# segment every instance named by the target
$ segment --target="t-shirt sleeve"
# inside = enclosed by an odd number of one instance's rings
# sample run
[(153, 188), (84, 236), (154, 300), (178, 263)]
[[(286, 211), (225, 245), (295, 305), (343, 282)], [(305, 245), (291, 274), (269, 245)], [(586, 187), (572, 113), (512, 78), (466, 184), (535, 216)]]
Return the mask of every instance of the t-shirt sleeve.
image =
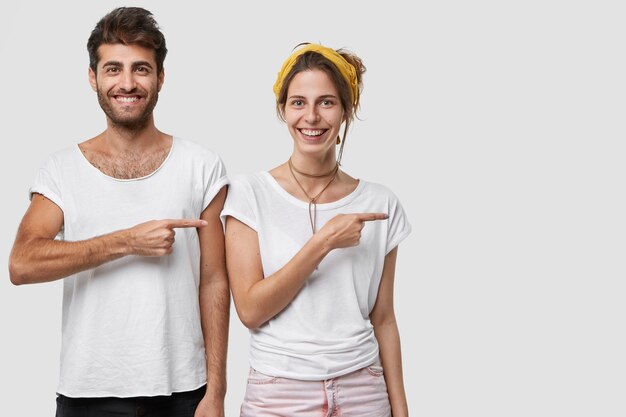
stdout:
[(244, 179), (233, 180), (229, 187), (228, 194), (221, 214), (221, 218), (224, 225), (226, 221), (226, 216), (232, 216), (254, 230), (258, 232), (257, 214), (254, 208), (255, 196), (250, 183)]
[(215, 155), (214, 163), (205, 165), (205, 184), (203, 200), (203, 210), (207, 208), (213, 199), (223, 187), (223, 186), (228, 184), (228, 179), (225, 166), (221, 158), (217, 155)]
[(63, 211), (63, 205), (60, 181), (56, 164), (53, 158), (50, 156), (37, 173), (33, 183), (29, 190), (29, 199), (32, 199), (34, 192), (42, 195), (56, 204)]
[(386, 250), (386, 255), (400, 244), (411, 232), (411, 226), (404, 210), (399, 200), (394, 196), (390, 202), (389, 212), (388, 236)]

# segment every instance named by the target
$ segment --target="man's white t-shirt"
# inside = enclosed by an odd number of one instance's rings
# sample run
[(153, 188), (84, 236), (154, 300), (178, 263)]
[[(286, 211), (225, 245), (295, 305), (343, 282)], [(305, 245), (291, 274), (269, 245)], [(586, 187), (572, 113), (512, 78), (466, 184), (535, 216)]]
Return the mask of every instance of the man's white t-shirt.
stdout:
[[(200, 247), (196, 228), (175, 229), (176, 235), (172, 254), (162, 257), (127, 256), (65, 278), (63, 284), (62, 340), (60, 378), (58, 393), (71, 397), (126, 397), (163, 395), (196, 389), (206, 383), (206, 363), (199, 308)], [(116, 179), (106, 175), (91, 164), (76, 145), (53, 154), (39, 171), (29, 192), (42, 194), (62, 209), (65, 224), (59, 238), (69, 241), (79, 241), (127, 228), (154, 219), (198, 218), (222, 187), (228, 183), (224, 166), (217, 154), (192, 141), (174, 138), (169, 154), (160, 167), (148, 176), (131, 180)]]
[[(301, 290), (286, 308), (267, 322), (251, 332), (250, 363), (253, 368), (268, 375), (304, 380), (323, 380), (343, 375), (375, 363), (378, 358), (378, 346), (369, 317), (375, 303), (385, 258), (412, 230), (398, 198), (385, 186), (360, 180), (356, 189), (347, 196), (335, 202), (317, 205), (317, 231), (329, 220), (340, 213), (384, 212), (389, 214), (389, 219), (365, 223), (359, 246), (332, 250), (307, 280)], [(264, 276), (268, 277), (281, 268), (297, 253), (312, 236), (307, 202), (299, 200), (282, 188), (267, 171), (235, 178), (231, 183), (222, 216), (223, 221), (231, 215), (257, 232)]]

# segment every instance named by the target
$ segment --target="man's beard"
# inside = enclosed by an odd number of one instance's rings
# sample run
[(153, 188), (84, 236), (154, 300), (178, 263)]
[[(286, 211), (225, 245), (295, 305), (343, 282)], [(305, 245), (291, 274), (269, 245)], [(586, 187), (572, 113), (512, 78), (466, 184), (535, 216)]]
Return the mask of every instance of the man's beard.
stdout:
[(116, 111), (111, 104), (109, 96), (97, 89), (97, 95), (100, 106), (109, 119), (113, 126), (124, 129), (124, 130), (137, 131), (145, 127), (149, 123), (150, 118), (158, 100), (158, 92), (152, 95), (149, 95), (150, 99), (146, 104), (142, 112), (136, 116), (132, 116), (131, 114), (124, 114), (126, 110)]

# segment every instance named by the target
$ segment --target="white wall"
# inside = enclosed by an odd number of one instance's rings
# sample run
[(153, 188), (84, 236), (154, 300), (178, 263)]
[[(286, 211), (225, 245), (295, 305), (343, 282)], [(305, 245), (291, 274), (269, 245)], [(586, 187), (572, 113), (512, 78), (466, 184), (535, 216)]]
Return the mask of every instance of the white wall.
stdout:
[[(272, 86), (281, 63), (295, 45), (305, 41), (352, 49), (367, 65), (361, 117), (350, 134), (343, 166), (351, 175), (387, 185), (401, 198), (415, 230), (399, 250), (396, 292), (397, 313), (403, 344), (406, 385), (412, 416), (604, 416), (626, 415), (625, 265), (626, 227), (624, 116), (626, 104), (623, 5), (617, 1), (393, 1), (232, 1), (223, 3), (146, 0), (133, 3), (153, 11), (167, 38), (166, 81), (155, 113), (158, 128), (200, 142), (221, 154), (231, 174), (267, 169), (287, 160), (291, 147), (289, 134), (275, 116)], [(95, 23), (119, 2), (39, 1), (11, 2), (0, 7), (0, 108), (2, 204), (0, 255), (5, 266), (15, 232), (28, 203), (27, 190), (39, 166), (51, 152), (93, 136), (104, 129), (104, 118), (87, 80), (86, 40)], [(0, 362), (0, 387), (5, 413), (12, 417), (53, 415), (58, 370), (61, 282), (15, 288), (10, 285), (6, 266), (0, 281), (0, 315), (3, 346)], [(226, 415), (236, 417), (244, 391), (247, 366), (247, 333), (232, 311)]]

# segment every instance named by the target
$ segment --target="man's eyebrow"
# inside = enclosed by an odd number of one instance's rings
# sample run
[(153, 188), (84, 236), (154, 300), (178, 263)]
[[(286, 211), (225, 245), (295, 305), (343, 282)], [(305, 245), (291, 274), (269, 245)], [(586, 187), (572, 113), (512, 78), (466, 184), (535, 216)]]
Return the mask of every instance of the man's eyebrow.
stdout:
[(123, 66), (123, 64), (121, 62), (117, 61), (107, 61), (102, 65), (103, 67), (110, 66)]
[[(131, 64), (131, 67), (135, 68), (141, 66), (145, 66), (153, 69), (153, 65), (148, 61), (138, 61)], [(107, 61), (101, 66), (105, 67), (110, 66), (123, 67), (124, 65), (122, 62), (118, 61)]]
[(152, 69), (153, 68), (152, 64), (148, 61), (138, 61), (132, 63), (132, 67), (135, 68), (140, 66), (144, 66), (148, 67)]

